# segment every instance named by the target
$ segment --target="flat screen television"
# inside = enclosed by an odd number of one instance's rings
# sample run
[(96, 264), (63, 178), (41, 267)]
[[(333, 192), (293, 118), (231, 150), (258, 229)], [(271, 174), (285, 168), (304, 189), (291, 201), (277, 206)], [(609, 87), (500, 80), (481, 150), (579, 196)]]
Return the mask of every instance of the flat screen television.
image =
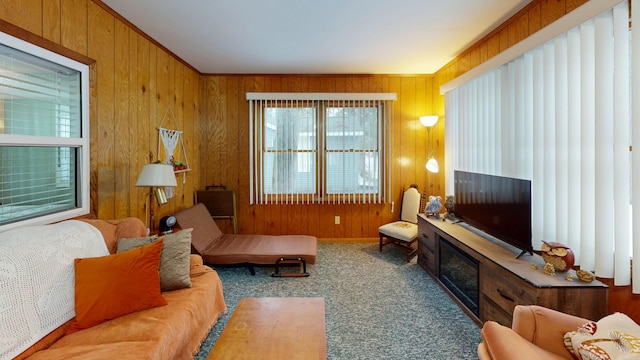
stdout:
[(517, 257), (527, 253), (533, 253), (532, 240), (531, 217), (531, 181), (520, 179), (455, 170), (454, 175), (454, 185), (455, 207), (454, 213), (457, 218), (471, 226), (487, 233), (498, 239), (514, 246), (522, 251)]

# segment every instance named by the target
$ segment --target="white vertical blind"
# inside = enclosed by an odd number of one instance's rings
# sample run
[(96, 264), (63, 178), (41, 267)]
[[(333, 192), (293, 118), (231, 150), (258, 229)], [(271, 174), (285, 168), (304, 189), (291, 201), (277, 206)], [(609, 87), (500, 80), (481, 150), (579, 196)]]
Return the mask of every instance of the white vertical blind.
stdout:
[[(640, 189), (640, 156), (632, 156), (632, 165), (631, 169), (632, 185), (632, 189)], [(633, 89), (640, 89), (640, 61), (631, 61), (631, 85)], [(632, 226), (633, 258), (640, 259), (640, 245), (636, 239), (640, 239), (640, 226)], [(640, 49), (640, 27), (632, 26), (631, 35), (631, 49), (637, 51)], [(631, 112), (631, 128), (640, 129), (640, 111), (636, 110)], [(637, 149), (640, 148), (640, 131), (632, 131), (632, 147)], [(640, 224), (640, 212), (637, 208), (636, 211), (632, 211), (632, 224)], [(632, 104), (640, 104), (640, 91), (632, 91)], [(632, 204), (640, 204), (640, 191), (632, 191)], [(632, 277), (636, 279), (640, 279), (640, 266), (636, 266), (632, 268)], [(632, 293), (640, 293), (640, 281), (633, 281)], [(631, 0), (632, 9), (640, 9), (640, 0)]]
[[(631, 91), (632, 85), (640, 86), (640, 60), (632, 61), (633, 48), (640, 52), (639, 35), (630, 43), (628, 2), (620, 1), (580, 25), (552, 38), (505, 64), (449, 89), (445, 95), (446, 119), (446, 158), (451, 160), (446, 166), (446, 193), (453, 193), (453, 170), (473, 171), (532, 180), (532, 245), (538, 249), (542, 240), (568, 244), (574, 250), (577, 264), (601, 277), (614, 278), (615, 285), (628, 285), (631, 281), (630, 267), (631, 249), (640, 256), (640, 231), (631, 224), (640, 222), (640, 211), (631, 212), (632, 205), (640, 203), (640, 191), (632, 192), (632, 188), (640, 189), (640, 157), (631, 158), (630, 145), (640, 142), (640, 131), (632, 132), (633, 125), (640, 129), (640, 91)], [(640, 285), (634, 284), (634, 292), (640, 292)]]
[(614, 52), (614, 99), (613, 103), (614, 109), (613, 120), (614, 162), (614, 221), (613, 225), (615, 230), (614, 237), (615, 241), (612, 251), (614, 251), (614, 272), (615, 276), (614, 285), (628, 285), (631, 281), (630, 255), (628, 251), (621, 252), (614, 249), (631, 249), (631, 230), (629, 225), (630, 213), (630, 154), (629, 147), (631, 143), (630, 134), (631, 130), (630, 123), (630, 44), (628, 24), (629, 15), (628, 6), (624, 4), (614, 7), (613, 16)]
[(613, 33), (612, 12), (609, 11), (595, 18), (595, 75), (595, 93), (596, 97), (595, 108), (595, 128), (596, 132), (595, 151), (595, 164), (596, 168), (595, 183), (597, 193), (593, 195), (594, 203), (597, 210), (597, 221), (595, 221), (595, 249), (596, 257), (595, 270), (598, 275), (609, 278), (613, 276), (613, 194), (613, 147), (614, 143), (613, 130), (613, 41)]
[[(567, 71), (567, 124), (569, 133), (567, 135), (567, 154), (568, 158), (567, 167), (567, 183), (573, 185), (568, 187), (567, 192), (567, 212), (566, 217), (567, 245), (574, 251), (574, 255), (579, 257), (580, 240), (581, 236), (580, 217), (580, 211), (576, 211), (576, 205), (582, 205), (580, 173), (582, 153), (581, 144), (581, 136), (574, 133), (574, 129), (580, 129), (581, 125), (580, 97), (581, 91), (580, 85), (581, 81), (580, 66), (568, 66)], [(569, 64), (576, 64), (580, 63), (580, 33), (579, 29), (571, 29), (567, 35), (567, 55)]]
[(595, 228), (596, 210), (594, 194), (596, 193), (595, 180), (596, 167), (595, 156), (595, 141), (596, 137), (595, 124), (595, 79), (593, 75), (595, 71), (595, 29), (593, 21), (589, 21), (580, 26), (581, 47), (580, 52), (580, 58), (581, 80), (580, 84), (581, 126), (579, 130), (581, 140), (580, 179), (581, 197), (584, 201), (584, 206), (578, 207), (582, 217), (578, 223), (580, 227), (580, 246), (576, 254), (577, 263), (587, 269), (595, 269)]

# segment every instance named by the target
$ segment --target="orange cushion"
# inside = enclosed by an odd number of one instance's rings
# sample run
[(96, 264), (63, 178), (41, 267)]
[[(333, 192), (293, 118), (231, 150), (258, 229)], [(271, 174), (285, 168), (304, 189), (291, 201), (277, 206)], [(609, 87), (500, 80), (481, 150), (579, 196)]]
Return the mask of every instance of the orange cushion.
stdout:
[(159, 266), (163, 240), (121, 253), (102, 257), (74, 259), (75, 271), (75, 301), (76, 319), (67, 331), (68, 334), (97, 325), (108, 320), (124, 315), (138, 311), (167, 304), (160, 291)]

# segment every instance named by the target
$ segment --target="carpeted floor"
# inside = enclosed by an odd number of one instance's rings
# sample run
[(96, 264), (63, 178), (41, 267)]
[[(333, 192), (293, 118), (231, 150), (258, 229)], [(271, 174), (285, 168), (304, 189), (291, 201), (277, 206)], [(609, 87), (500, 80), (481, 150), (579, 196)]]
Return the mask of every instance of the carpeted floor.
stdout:
[(325, 297), (328, 359), (477, 359), (476, 348), (480, 341), (479, 328), (441, 289), (416, 262), (416, 258), (407, 264), (403, 250), (390, 244), (379, 253), (377, 243), (324, 243), (319, 243), (317, 264), (308, 266), (309, 278), (272, 278), (273, 267), (257, 267), (255, 276), (251, 276), (245, 267), (216, 268), (223, 283), (223, 289), (229, 313), (221, 318), (204, 342), (196, 359), (205, 359), (228, 320), (240, 299), (244, 297)]

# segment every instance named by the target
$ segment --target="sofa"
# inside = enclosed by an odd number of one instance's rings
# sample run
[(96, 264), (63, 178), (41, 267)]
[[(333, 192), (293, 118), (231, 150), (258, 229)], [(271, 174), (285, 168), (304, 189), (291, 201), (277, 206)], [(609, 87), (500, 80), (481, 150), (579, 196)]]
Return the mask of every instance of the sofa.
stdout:
[[(186, 284), (164, 292), (158, 283), (162, 280), (158, 272), (159, 261), (165, 261), (164, 252), (169, 243), (167, 235), (158, 240), (146, 237), (146, 228), (140, 220), (133, 217), (116, 220), (72, 220), (57, 224), (32, 227), (6, 235), (0, 232), (0, 252), (4, 245), (13, 246), (35, 242), (42, 255), (36, 253), (37, 260), (29, 264), (31, 268), (42, 265), (50, 268), (33, 272), (34, 276), (49, 276), (41, 273), (60, 273), (75, 271), (71, 290), (57, 291), (44, 291), (46, 300), (24, 298), (25, 291), (22, 298), (12, 299), (17, 296), (14, 292), (3, 294), (6, 289), (0, 288), (0, 299), (4, 298), (16, 302), (31, 303), (38, 315), (27, 321), (5, 321), (0, 311), (0, 326), (14, 326), (12, 333), (24, 333), (27, 340), (6, 338), (0, 335), (0, 347), (12, 342), (23, 344), (25, 349), (16, 355), (16, 346), (5, 352), (0, 351), (0, 359), (26, 359), (33, 360), (48, 359), (193, 359), (212, 327), (227, 310), (223, 295), (221, 280), (213, 269), (204, 265), (201, 257), (190, 253), (190, 243), (186, 257), (186, 279), (180, 280)], [(100, 309), (94, 304), (80, 309), (80, 303), (93, 294), (83, 294), (80, 284), (91, 289), (100, 285), (100, 278), (120, 278), (122, 290), (118, 289), (103, 297), (118, 296), (129, 291), (126, 282), (135, 282), (139, 274), (121, 274), (119, 266), (110, 273), (111, 268), (97, 270), (89, 276), (78, 272), (89, 264), (112, 264), (105, 259), (130, 259), (143, 253), (154, 261), (156, 271), (141, 271), (152, 275), (148, 291), (155, 292), (155, 303), (143, 310), (128, 309), (129, 313), (115, 317), (107, 315), (97, 323), (82, 323), (79, 317), (103, 311), (109, 313), (119, 306), (108, 303), (102, 304)], [(106, 256), (77, 256), (73, 259), (50, 255), (59, 253), (64, 246), (66, 253), (72, 253), (83, 246), (85, 240), (96, 236), (104, 241)], [(57, 324), (49, 324), (48, 314), (54, 308), (62, 308), (69, 301), (73, 309)], [(140, 239), (150, 244), (119, 252), (120, 242), (126, 239)], [(190, 237), (189, 228), (173, 235), (182, 239)], [(56, 278), (54, 287), (68, 279), (65, 274), (62, 280)], [(137, 266), (145, 261), (134, 261), (126, 266)], [(7, 329), (0, 328), (0, 333), (6, 333)], [(0, 270), (4, 266), (0, 256)], [(52, 299), (51, 293), (60, 294)], [(30, 288), (39, 287), (35, 282)], [(167, 263), (174, 262), (167, 258)]]
[(636, 356), (640, 353), (640, 327), (634, 321), (624, 314), (616, 313), (608, 315), (597, 321), (586, 319), (536, 305), (517, 305), (514, 310), (511, 329), (493, 321), (486, 321), (483, 325), (481, 332), (483, 340), (478, 346), (477, 353), (480, 360), (495, 359), (526, 359), (530, 360), (545, 359), (588, 359), (623, 358), (627, 359), (629, 355)]

